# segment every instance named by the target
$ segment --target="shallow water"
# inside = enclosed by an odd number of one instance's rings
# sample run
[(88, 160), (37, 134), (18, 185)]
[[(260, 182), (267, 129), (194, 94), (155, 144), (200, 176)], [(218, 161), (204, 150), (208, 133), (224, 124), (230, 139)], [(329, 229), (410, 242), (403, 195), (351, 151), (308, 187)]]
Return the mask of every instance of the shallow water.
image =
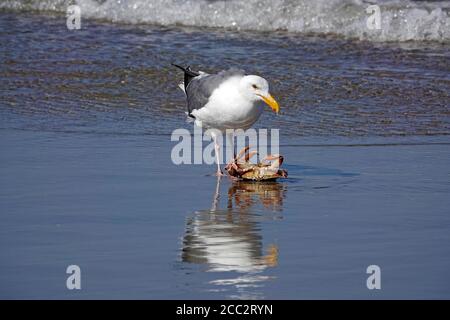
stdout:
[[(143, 25), (123, 25), (85, 21), (81, 31), (68, 32), (63, 16), (1, 12), (0, 17), (1, 62), (0, 73), (0, 177), (0, 298), (414, 298), (449, 298), (450, 238), (449, 196), (450, 186), (449, 45), (434, 43), (377, 44), (280, 32), (260, 33)], [(181, 76), (169, 63), (174, 61), (212, 72), (233, 65), (267, 77), (283, 111), (277, 117), (266, 111), (257, 125), (262, 128), (281, 128), (281, 149), (290, 179), (269, 184), (233, 183), (224, 177), (218, 184), (211, 165), (172, 165), (170, 133), (178, 127), (193, 129), (185, 120), (183, 96), (175, 87)], [(76, 292), (65, 289), (67, 265), (78, 264), (82, 271), (82, 290)], [(373, 263), (382, 269), (382, 291), (369, 291), (366, 287), (366, 268)]]

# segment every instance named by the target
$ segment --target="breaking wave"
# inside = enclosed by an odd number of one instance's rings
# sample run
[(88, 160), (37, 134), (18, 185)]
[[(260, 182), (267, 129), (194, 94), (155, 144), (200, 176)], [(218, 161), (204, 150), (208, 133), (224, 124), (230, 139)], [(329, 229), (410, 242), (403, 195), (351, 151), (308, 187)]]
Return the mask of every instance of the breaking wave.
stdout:
[[(332, 34), (348, 38), (373, 41), (429, 41), (450, 42), (450, 1), (368, 0), (203, 0), (45, 0), (38, 1), (27, 0), (2, 0), (0, 4), (0, 9), (27, 11), (31, 10), (65, 12), (70, 3), (80, 5), (82, 18), (105, 19), (109, 21), (134, 24), (141, 23), (157, 24), (165, 26), (174, 25), (216, 27), (244, 30), (270, 31), (277, 30), (313, 34)], [(365, 11), (371, 5), (378, 5), (380, 9), (380, 29), (368, 29), (367, 20), (371, 13)]]

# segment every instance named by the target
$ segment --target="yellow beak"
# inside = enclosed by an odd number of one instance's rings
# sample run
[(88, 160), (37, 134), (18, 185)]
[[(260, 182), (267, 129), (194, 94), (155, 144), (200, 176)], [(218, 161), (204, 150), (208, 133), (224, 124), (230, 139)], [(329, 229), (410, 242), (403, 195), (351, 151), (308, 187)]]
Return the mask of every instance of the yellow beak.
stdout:
[(279, 112), (279, 105), (275, 99), (269, 94), (266, 96), (264, 96), (260, 95), (264, 102), (269, 106), (270, 106), (273, 111), (277, 113)]

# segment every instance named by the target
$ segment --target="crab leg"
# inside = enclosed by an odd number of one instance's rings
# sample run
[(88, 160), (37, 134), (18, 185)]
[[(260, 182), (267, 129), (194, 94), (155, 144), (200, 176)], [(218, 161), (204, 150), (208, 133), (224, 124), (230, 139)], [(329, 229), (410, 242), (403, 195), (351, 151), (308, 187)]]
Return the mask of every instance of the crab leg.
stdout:
[(236, 163), (239, 159), (240, 159), (247, 153), (250, 148), (251, 147), (247, 146), (245, 147), (239, 151), (238, 155), (234, 159)]
[(256, 151), (252, 151), (247, 153), (246, 153), (244, 161), (247, 162), (255, 155), (259, 153)]

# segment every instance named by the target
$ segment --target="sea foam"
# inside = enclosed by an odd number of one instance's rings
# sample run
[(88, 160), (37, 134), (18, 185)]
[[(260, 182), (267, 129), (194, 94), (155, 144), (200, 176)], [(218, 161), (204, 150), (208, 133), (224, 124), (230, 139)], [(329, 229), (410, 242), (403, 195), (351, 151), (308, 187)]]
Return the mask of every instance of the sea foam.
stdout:
[[(83, 18), (103, 19), (108, 21), (134, 24), (141, 23), (156, 24), (166, 26), (175, 25), (229, 28), (237, 30), (248, 30), (265, 31), (284, 30), (297, 33), (332, 34), (353, 39), (373, 41), (429, 41), (450, 42), (450, 1), (375, 0), (371, 1), (355, 0), (206, 0), (46, 0), (39, 1), (21, 0), (6, 0), (0, 2), (0, 8), (22, 11), (34, 10), (64, 12), (70, 4), (76, 4), (80, 6)], [(379, 5), (381, 17), (380, 29), (368, 29), (367, 20), (370, 14), (365, 11), (370, 5)]]

